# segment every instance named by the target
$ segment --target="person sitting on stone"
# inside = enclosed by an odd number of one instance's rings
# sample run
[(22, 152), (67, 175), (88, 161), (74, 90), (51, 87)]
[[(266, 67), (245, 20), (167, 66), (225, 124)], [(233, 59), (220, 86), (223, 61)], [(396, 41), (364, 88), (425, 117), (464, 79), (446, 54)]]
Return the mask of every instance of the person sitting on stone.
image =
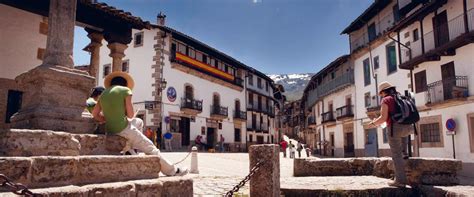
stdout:
[(184, 168), (180, 168), (173, 165), (160, 154), (160, 150), (142, 133), (143, 125), (143, 121), (135, 116), (132, 103), (132, 91), (134, 84), (134, 82), (131, 76), (124, 72), (115, 71), (107, 76), (104, 81), (105, 90), (102, 94), (93, 110), (93, 115), (96, 120), (105, 124), (107, 133), (111, 134), (115, 134), (120, 136), (126, 138), (132, 147), (148, 155), (158, 155), (160, 158), (160, 164), (162, 173), (168, 176), (182, 176), (188, 174), (188, 169)]
[[(105, 88), (101, 86), (96, 86), (98, 87), (94, 87), (91, 91), (91, 94), (89, 98), (86, 101), (86, 110), (91, 114), (98, 101), (101, 94), (102, 94), (105, 89)], [(97, 126), (94, 132), (94, 134), (105, 134), (105, 128), (103, 124), (97, 124)]]

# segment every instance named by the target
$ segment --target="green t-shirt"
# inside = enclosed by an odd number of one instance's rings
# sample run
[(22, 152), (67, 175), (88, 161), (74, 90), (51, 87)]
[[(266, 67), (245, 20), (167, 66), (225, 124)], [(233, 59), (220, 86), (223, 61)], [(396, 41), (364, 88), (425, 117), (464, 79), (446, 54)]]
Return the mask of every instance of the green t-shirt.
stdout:
[(86, 104), (87, 107), (86, 108), (91, 114), (94, 108), (97, 103), (94, 99), (94, 98), (91, 97), (87, 99)]
[(106, 120), (105, 127), (106, 125), (106, 131), (110, 133), (118, 133), (125, 129), (128, 125), (128, 121), (126, 115), (125, 101), (126, 97), (132, 95), (132, 91), (129, 88), (121, 86), (113, 86), (106, 89), (102, 94), (100, 98), (100, 103), (104, 116)]

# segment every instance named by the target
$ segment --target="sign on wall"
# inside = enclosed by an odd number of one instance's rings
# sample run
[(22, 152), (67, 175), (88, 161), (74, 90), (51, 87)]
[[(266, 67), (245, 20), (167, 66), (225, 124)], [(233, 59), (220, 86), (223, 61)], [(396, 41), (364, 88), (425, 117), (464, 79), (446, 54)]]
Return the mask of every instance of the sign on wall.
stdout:
[(447, 130), (447, 135), (455, 135), (456, 133), (455, 131), (456, 127), (456, 123), (454, 119), (451, 118), (447, 120), (445, 125)]
[(170, 102), (174, 102), (175, 101), (177, 97), (177, 93), (175, 88), (173, 87), (169, 87), (167, 90), (167, 97)]

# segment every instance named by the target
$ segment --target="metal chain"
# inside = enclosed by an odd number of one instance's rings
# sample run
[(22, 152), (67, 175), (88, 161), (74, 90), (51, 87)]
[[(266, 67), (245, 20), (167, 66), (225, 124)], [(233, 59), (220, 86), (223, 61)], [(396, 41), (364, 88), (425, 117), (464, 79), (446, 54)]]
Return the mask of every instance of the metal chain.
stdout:
[(240, 183), (235, 186), (234, 187), (232, 190), (228, 191), (225, 195), (226, 197), (230, 197), (234, 195), (233, 194), (239, 191), (251, 178), (260, 168), (264, 162), (263, 158), (262, 160), (259, 160), (251, 169), (249, 173)]
[(10, 191), (11, 192), (18, 195), (28, 196), (37, 197), (41, 197), (44, 195), (40, 194), (36, 194), (30, 191), (26, 186), (19, 183), (14, 183), (7, 177), (3, 174), (0, 174), (1, 187), (4, 187), (9, 189)]
[(191, 155), (192, 151), (190, 151), (183, 159), (178, 162), (177, 162), (172, 165), (176, 165), (179, 164), (183, 162)]

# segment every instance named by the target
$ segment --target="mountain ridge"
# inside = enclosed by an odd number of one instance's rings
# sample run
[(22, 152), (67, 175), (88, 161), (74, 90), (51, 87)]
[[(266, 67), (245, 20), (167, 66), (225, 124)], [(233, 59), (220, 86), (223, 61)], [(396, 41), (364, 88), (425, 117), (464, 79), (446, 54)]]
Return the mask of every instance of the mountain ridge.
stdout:
[(302, 96), (305, 88), (311, 79), (311, 77), (316, 73), (296, 73), (294, 74), (267, 74), (267, 76), (271, 78), (275, 83), (276, 84), (280, 84), (285, 88), (285, 92), (284, 95), (286, 96), (288, 101), (294, 101), (300, 99)]

